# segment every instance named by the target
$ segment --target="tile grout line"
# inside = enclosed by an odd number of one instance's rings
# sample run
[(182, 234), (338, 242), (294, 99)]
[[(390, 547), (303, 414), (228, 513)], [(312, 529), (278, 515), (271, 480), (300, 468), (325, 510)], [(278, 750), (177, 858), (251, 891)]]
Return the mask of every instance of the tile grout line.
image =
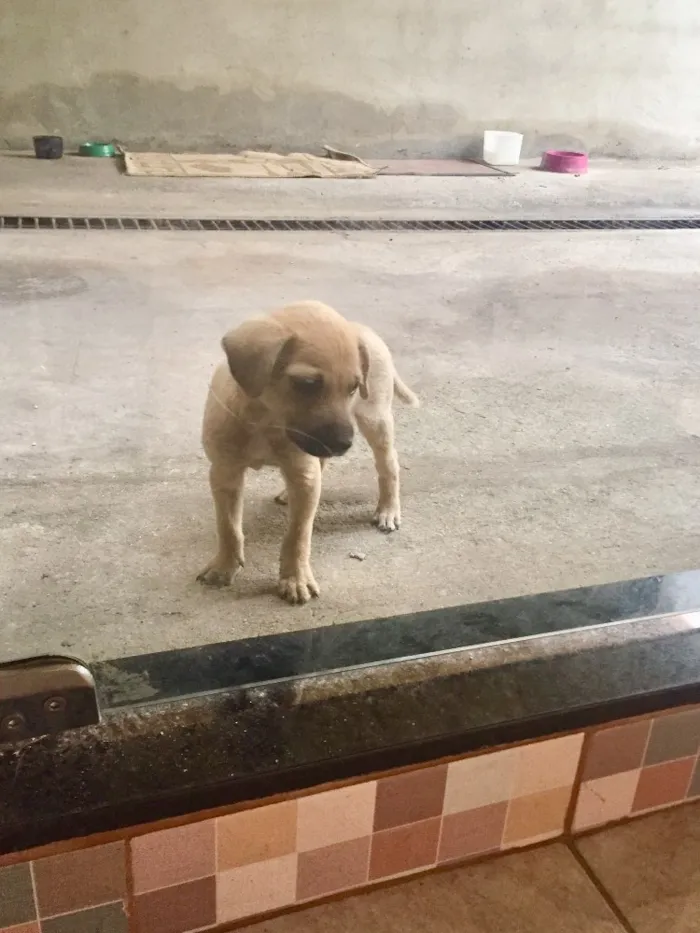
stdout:
[(34, 865), (34, 861), (33, 859), (29, 861), (29, 868), (32, 891), (37, 927), (39, 933), (42, 931), (42, 922), (39, 910), (38, 893), (35, 875)]
[(635, 928), (619, 906), (605, 885), (594, 871), (576, 845), (575, 837), (563, 840), (565, 844), (581, 869), (612, 912), (616, 920), (626, 933), (638, 933)]
[(565, 815), (562, 832), (563, 837), (571, 836), (580, 794), (583, 783), (583, 775), (592, 743), (597, 730), (593, 729), (583, 730), (579, 758), (571, 785), (571, 791), (569, 803)]

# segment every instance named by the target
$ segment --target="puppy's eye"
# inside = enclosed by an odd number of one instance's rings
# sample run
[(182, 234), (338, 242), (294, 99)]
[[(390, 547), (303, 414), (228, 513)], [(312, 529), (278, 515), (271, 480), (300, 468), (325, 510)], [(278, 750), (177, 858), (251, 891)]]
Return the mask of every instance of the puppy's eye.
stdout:
[(291, 381), (294, 388), (299, 392), (306, 395), (312, 395), (320, 391), (323, 385), (323, 381), (321, 376), (313, 376), (311, 377), (292, 377)]

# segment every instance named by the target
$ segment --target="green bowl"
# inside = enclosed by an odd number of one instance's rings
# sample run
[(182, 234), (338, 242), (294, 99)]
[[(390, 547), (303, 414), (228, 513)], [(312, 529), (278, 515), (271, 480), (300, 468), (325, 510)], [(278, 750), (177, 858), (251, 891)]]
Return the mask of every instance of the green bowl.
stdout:
[(105, 142), (87, 142), (80, 145), (79, 152), (80, 156), (93, 157), (112, 157), (117, 153), (113, 143)]

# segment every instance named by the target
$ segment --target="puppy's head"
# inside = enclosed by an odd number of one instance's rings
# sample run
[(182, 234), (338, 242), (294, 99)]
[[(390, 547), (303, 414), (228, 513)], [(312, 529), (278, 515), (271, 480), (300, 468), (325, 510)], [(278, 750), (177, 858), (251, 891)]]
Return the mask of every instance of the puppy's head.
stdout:
[(233, 377), (247, 395), (260, 399), (274, 415), (275, 422), (295, 445), (308, 454), (322, 458), (342, 455), (350, 449), (354, 438), (353, 405), (357, 394), (367, 398), (368, 354), (356, 333), (342, 317), (325, 306), (310, 303), (288, 308), (268, 318), (248, 321), (225, 336), (222, 343)]

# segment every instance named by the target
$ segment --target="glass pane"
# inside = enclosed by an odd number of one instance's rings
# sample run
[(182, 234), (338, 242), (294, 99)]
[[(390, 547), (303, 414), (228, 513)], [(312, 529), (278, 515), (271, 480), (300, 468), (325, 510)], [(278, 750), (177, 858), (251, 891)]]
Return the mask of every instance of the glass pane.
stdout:
[[(700, 474), (694, 466), (700, 407), (695, 357), (697, 245), (693, 234), (594, 231), (411, 229), (362, 230), (360, 225), (224, 230), (164, 180), (183, 219), (165, 230), (163, 200), (132, 219), (5, 225), (0, 266), (2, 313), (2, 539), (0, 660), (53, 652), (74, 655), (98, 667), (116, 702), (201, 690), (519, 638), (693, 606), (698, 578), (660, 576), (695, 564)], [(311, 545), (311, 565), (322, 594), (293, 607), (277, 595), (278, 560), (290, 509), (274, 500), (282, 488), (275, 445), (316, 471), (320, 454), (329, 454)], [(216, 528), (200, 425), (214, 368), (220, 367), (210, 404), (225, 414), (210, 431), (229, 431), (236, 440), (226, 456), (216, 448), (229, 510), (234, 470), (247, 467), (244, 510), (245, 566), (228, 587), (208, 587), (195, 579), (216, 553)], [(316, 309), (231, 339), (228, 363), (220, 339), (254, 317), (306, 298), (321, 300), (382, 337), (394, 358), (369, 334)], [(528, 603), (472, 604), (646, 576), (633, 587), (570, 592)], [(375, 179), (352, 191), (356, 212), (374, 217), (376, 193), (387, 180)], [(392, 384), (397, 453), (401, 466), (401, 528), (393, 483), (394, 462), (388, 441)], [(153, 180), (121, 179), (133, 209), (133, 191), (152, 191)], [(380, 530), (371, 526), (379, 493), (375, 458), (380, 472)], [(304, 479), (298, 469), (290, 481), (299, 499)], [(411, 390), (422, 400), (420, 409), (404, 404)]]

